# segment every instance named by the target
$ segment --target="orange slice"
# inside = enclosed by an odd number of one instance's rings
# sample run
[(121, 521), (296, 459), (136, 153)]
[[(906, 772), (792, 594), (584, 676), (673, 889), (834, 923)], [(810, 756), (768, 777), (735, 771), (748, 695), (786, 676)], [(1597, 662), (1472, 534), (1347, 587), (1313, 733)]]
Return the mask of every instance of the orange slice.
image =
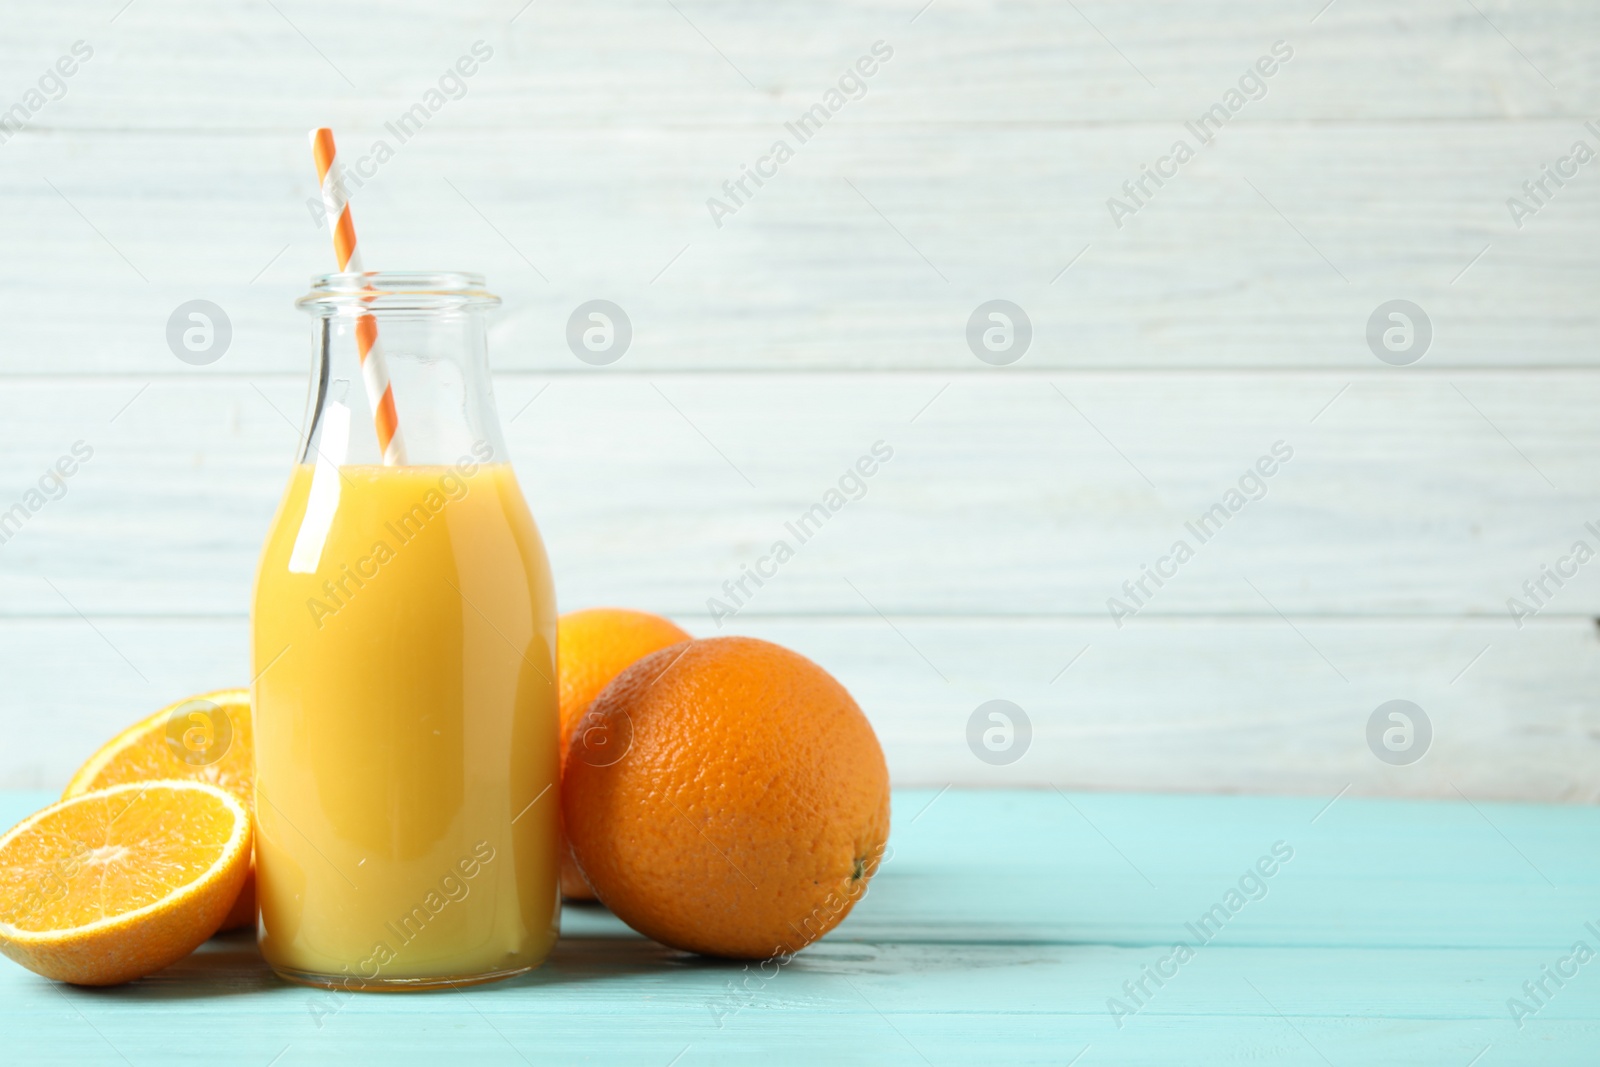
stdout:
[(248, 689), (227, 689), (195, 695), (158, 711), (125, 730), (101, 747), (72, 778), (64, 797), (127, 782), (163, 779), (193, 779), (226, 788), (248, 807), (252, 802), (253, 778), (252, 725)]
[[(100, 748), (75, 774), (64, 793), (64, 799), (119, 783), (165, 779), (189, 779), (225, 788), (253, 812), (253, 730), (249, 689), (228, 689), (195, 695), (158, 711), (126, 729)], [(252, 871), (222, 929), (227, 930), (256, 924), (256, 898)]]
[(129, 783), (83, 794), (45, 808), (0, 837), (0, 952), (40, 975), (59, 981), (95, 986), (119, 984), (154, 972), (184, 957), (217, 931), (236, 899), (250, 867), (252, 830), (249, 812), (230, 792), (205, 783), (178, 780)]

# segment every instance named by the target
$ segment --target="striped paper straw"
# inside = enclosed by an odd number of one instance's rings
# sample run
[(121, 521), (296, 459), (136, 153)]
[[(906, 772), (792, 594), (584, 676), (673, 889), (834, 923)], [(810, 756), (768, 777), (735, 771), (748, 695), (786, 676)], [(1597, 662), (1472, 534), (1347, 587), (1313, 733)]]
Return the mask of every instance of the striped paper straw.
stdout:
[[(365, 388), (372, 410), (379, 445), (385, 466), (405, 465), (406, 461), (404, 444), (398, 422), (392, 387), (374, 316), (366, 312), (357, 319), (356, 337)], [(327, 216), (330, 222), (338, 267), (341, 272), (359, 273), (363, 271), (346, 190), (338, 166), (334, 139), (331, 129), (319, 128), (311, 132), (311, 143)]]

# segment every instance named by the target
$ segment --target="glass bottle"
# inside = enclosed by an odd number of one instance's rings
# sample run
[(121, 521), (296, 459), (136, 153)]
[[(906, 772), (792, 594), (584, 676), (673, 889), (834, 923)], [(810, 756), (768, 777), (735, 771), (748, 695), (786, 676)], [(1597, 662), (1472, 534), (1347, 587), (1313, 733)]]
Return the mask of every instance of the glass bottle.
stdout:
[[(499, 302), (473, 273), (371, 273), (323, 275), (297, 304), (313, 317), (313, 365), (302, 445), (260, 560), (252, 608), (259, 940), (266, 962), (289, 980), (349, 989), (413, 988), (496, 980), (526, 971), (544, 960), (558, 932), (556, 606), (545, 549), (507, 459), (489, 379), (485, 317)], [(387, 371), (401, 446), (384, 453), (367, 382)], [(361, 359), (376, 327), (377, 353)]]

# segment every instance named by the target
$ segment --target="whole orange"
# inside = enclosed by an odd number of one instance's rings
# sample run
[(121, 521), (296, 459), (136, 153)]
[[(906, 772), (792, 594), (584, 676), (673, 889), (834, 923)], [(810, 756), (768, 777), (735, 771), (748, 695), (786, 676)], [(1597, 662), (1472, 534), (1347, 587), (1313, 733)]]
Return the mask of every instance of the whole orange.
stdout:
[(813, 661), (775, 644), (742, 636), (694, 640), (655, 653), (630, 666), (595, 700), (573, 734), (563, 775), (563, 802), (574, 856), (600, 900), (634, 929), (670, 946), (711, 955), (755, 959), (793, 953), (828, 932), (848, 914), (880, 863), (889, 831), (890, 799), (886, 760), (870, 724), (845, 688)]
[[(594, 608), (567, 613), (558, 620), (557, 654), (559, 687), (560, 750), (564, 757), (572, 730), (592, 701), (618, 674), (645, 655), (689, 639), (691, 635), (663, 617), (644, 612), (618, 608)], [(594, 895), (571, 857), (564, 839), (558, 848), (561, 859), (561, 893), (570, 900), (594, 900)]]

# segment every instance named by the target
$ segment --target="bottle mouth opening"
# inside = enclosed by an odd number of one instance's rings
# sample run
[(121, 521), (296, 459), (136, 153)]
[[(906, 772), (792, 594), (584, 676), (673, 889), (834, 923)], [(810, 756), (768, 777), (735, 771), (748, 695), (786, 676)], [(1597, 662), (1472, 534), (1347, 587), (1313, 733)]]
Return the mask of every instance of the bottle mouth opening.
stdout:
[(310, 313), (325, 316), (347, 311), (408, 312), (431, 312), (478, 308), (486, 309), (499, 306), (501, 298), (487, 291), (484, 276), (476, 273), (444, 271), (370, 271), (329, 273), (313, 277), (310, 291), (295, 302), (297, 307)]

